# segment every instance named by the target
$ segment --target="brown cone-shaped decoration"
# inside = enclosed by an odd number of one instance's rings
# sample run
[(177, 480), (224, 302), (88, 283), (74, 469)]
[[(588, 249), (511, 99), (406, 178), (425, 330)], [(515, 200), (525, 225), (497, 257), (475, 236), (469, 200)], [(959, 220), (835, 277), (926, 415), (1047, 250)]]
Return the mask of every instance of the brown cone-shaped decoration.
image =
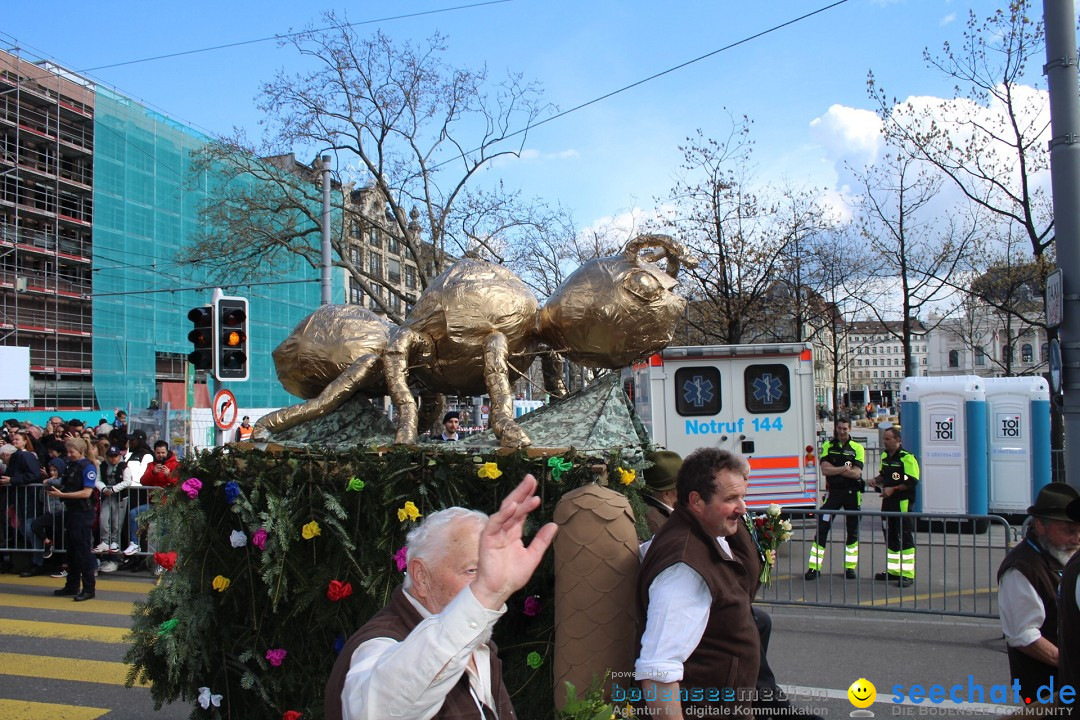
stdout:
[[(614, 490), (596, 485), (587, 485), (567, 493), (557, 505), (553, 519), (561, 527), (554, 544), (555, 600), (554, 702), (562, 709), (566, 698), (565, 681), (571, 682), (580, 693), (590, 686), (594, 676), (600, 676), (608, 669), (621, 673), (633, 672), (636, 648), (635, 594), (639, 560), (634, 515), (627, 498)], [(605, 693), (610, 700), (610, 678)]]

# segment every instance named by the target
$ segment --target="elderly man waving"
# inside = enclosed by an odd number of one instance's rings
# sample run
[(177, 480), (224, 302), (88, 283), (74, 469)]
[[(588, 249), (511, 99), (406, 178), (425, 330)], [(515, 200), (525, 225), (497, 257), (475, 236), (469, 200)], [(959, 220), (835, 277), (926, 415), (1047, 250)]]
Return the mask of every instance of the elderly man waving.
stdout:
[(501, 680), (501, 666), (489, 637), (493, 626), (506, 610), (505, 601), (529, 580), (558, 531), (554, 523), (543, 526), (527, 547), (521, 540), (525, 518), (540, 505), (534, 477), (527, 475), (490, 518), (476, 511), (452, 508), (434, 513), (408, 535), (407, 582), (395, 590), (388, 604), (347, 641), (329, 677), (325, 698), (325, 715), (328, 720), (374, 720), (389, 717), (419, 720), (444, 717), (510, 720), (515, 717), (509, 696)]

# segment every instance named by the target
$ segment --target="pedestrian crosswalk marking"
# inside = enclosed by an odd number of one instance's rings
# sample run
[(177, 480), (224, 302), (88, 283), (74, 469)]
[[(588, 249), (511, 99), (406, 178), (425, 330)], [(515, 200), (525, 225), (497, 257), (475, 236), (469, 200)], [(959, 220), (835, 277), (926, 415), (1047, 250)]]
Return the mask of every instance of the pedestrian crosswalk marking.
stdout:
[[(123, 663), (92, 660), (81, 660), (69, 659), (65, 662), (58, 662), (56, 657), (0, 652), (0, 675), (4, 675), (68, 681), (91, 682), (97, 684), (124, 685), (130, 666)], [(6, 715), (0, 711), (0, 717), (19, 717)], [(150, 683), (136, 683), (148, 687)]]
[(97, 598), (81, 603), (75, 603), (70, 596), (58, 597), (50, 593), (42, 595), (0, 593), (0, 607), (10, 607), (57, 610), (74, 613), (99, 613), (128, 616), (132, 613), (132, 602), (102, 600)]
[(21, 720), (94, 720), (103, 716), (110, 711), (106, 708), (78, 707), (74, 706), (13, 700), (0, 699), (0, 718), (17, 718)]
[(123, 644), (129, 632), (128, 628), (110, 627), (97, 627), (84, 624), (59, 623), (25, 620), (15, 620), (0, 618), (0, 636), (12, 636), (46, 638)]
[[(152, 585), (146, 581), (115, 579), (109, 578), (99, 575), (96, 582), (96, 588), (98, 592), (105, 591), (128, 592), (144, 596), (148, 592)], [(11, 586), (36, 587), (55, 589), (63, 586), (65, 580), (61, 578), (54, 578), (47, 576), (39, 576), (28, 578), (22, 578), (14, 576), (0, 576), (0, 585)]]

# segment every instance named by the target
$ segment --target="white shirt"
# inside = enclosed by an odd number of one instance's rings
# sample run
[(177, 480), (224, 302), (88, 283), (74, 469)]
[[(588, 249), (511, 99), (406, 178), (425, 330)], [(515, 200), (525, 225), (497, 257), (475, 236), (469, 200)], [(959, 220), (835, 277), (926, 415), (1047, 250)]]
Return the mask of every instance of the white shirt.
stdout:
[(1032, 585), (1022, 573), (1015, 568), (1010, 568), (1003, 574), (999, 584), (998, 595), (999, 612), (1002, 630), (1010, 647), (1025, 647), (1033, 643), (1041, 637), (1040, 629), (1046, 618), (1044, 604)]
[[(645, 630), (642, 637), (640, 655), (635, 664), (635, 680), (647, 679), (662, 683), (680, 682), (683, 678), (683, 665), (699, 644), (709, 619), (712, 597), (702, 576), (685, 563), (675, 563), (664, 570), (655, 578), (649, 588), (649, 602)], [(725, 537), (716, 537), (717, 541), (726, 557), (733, 557)], [(651, 540), (641, 546), (640, 553), (643, 558), (651, 544)]]
[(477, 705), (477, 719), (483, 718), (480, 701), (497, 710), (490, 675), (490, 652), (485, 644), (496, 622), (506, 611), (505, 605), (497, 612), (480, 605), (467, 585), (438, 615), (433, 615), (406, 592), (405, 596), (425, 619), (401, 642), (385, 637), (371, 639), (361, 644), (353, 654), (342, 692), (343, 717), (347, 720), (384, 720), (388, 718), (400, 718), (404, 720), (430, 720), (441, 708), (445, 697), (464, 673), (468, 673), (473, 698)]

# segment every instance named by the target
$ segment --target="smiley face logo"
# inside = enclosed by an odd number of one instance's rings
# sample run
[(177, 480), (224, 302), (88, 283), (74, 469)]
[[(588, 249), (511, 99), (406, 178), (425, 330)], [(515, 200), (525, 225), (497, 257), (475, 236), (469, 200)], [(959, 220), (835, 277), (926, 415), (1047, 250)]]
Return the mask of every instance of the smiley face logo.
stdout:
[(871, 682), (864, 678), (860, 678), (849, 687), (847, 692), (849, 700), (854, 707), (863, 709), (868, 707), (874, 703), (876, 696), (876, 688)]

